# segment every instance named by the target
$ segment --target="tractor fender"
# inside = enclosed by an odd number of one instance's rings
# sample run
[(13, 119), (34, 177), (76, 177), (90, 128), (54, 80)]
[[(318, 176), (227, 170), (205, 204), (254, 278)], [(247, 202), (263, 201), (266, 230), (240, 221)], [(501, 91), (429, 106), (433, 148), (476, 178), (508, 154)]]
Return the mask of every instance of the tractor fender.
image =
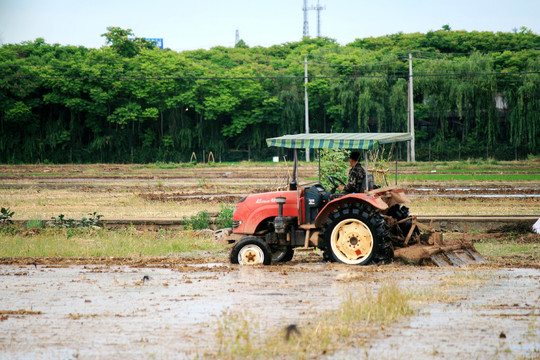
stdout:
[(381, 211), (387, 210), (388, 206), (381, 198), (376, 195), (375, 196), (362, 193), (353, 193), (351, 194), (347, 194), (343, 196), (333, 200), (327, 203), (325, 207), (320, 211), (316, 218), (314, 223), (317, 228), (320, 228), (328, 218), (329, 214), (346, 204), (353, 203), (365, 203)]

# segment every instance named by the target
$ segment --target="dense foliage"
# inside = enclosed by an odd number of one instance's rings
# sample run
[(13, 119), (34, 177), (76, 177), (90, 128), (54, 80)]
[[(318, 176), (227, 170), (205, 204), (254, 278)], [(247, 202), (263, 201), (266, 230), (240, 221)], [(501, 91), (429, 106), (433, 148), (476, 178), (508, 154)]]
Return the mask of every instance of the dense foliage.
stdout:
[(45, 43), (43, 39), (17, 44), (5, 44), (0, 49), (0, 163), (126, 162), (188, 161), (194, 152), (200, 160), (211, 152), (217, 160), (268, 159), (279, 150), (266, 148), (265, 138), (304, 132), (304, 56), (309, 60), (309, 104), (311, 132), (407, 132), (408, 53), (413, 54), (416, 151), (418, 160), (478, 157), (511, 158), (540, 153), (540, 99), (538, 87), (540, 78), (540, 37), (525, 28), (513, 33), (472, 32), (444, 30), (360, 39), (343, 46), (328, 38), (310, 39), (268, 47), (249, 47), (242, 41), (234, 48), (218, 47), (207, 50), (177, 52), (158, 49), (142, 39), (128, 40), (132, 31), (110, 27), (104, 35), (107, 45), (99, 49)]

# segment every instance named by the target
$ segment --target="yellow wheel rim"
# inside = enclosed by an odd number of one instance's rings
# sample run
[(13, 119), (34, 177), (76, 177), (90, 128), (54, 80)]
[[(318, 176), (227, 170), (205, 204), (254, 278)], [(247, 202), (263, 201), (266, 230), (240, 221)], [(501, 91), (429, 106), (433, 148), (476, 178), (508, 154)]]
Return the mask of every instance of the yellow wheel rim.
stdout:
[(264, 260), (264, 253), (262, 249), (258, 246), (253, 244), (243, 246), (238, 255), (239, 264), (246, 265), (252, 265), (263, 264)]
[(331, 248), (333, 253), (337, 258), (340, 261), (347, 264), (359, 264), (366, 260), (371, 254), (373, 250), (373, 236), (368, 226), (363, 222), (357, 219), (345, 219), (337, 224), (334, 228), (331, 234)]

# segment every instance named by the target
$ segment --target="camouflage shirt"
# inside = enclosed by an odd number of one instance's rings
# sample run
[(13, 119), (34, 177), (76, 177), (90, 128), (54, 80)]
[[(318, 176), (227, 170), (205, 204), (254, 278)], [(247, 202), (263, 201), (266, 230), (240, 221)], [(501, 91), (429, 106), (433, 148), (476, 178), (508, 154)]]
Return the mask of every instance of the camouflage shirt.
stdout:
[(363, 192), (362, 185), (363, 180), (365, 177), (365, 171), (359, 162), (357, 162), (354, 167), (350, 168), (348, 182), (344, 187), (344, 191), (348, 193), (359, 193)]

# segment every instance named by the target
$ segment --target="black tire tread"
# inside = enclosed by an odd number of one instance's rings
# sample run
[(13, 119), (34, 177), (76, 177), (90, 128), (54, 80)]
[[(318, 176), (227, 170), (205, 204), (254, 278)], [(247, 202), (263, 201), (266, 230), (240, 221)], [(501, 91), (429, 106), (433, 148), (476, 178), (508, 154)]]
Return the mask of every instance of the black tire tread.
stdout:
[(363, 265), (367, 265), (373, 263), (379, 263), (389, 261), (393, 256), (393, 251), (392, 244), (387, 240), (388, 236), (388, 231), (382, 215), (373, 208), (366, 204), (357, 203), (347, 204), (329, 215), (324, 225), (322, 236), (322, 243), (320, 247), (323, 251), (323, 257), (325, 261), (336, 261), (332, 253), (330, 242), (330, 235), (335, 225), (340, 221), (347, 218), (357, 218), (366, 223), (372, 232), (374, 240), (374, 246), (373, 251), (370, 257)]

